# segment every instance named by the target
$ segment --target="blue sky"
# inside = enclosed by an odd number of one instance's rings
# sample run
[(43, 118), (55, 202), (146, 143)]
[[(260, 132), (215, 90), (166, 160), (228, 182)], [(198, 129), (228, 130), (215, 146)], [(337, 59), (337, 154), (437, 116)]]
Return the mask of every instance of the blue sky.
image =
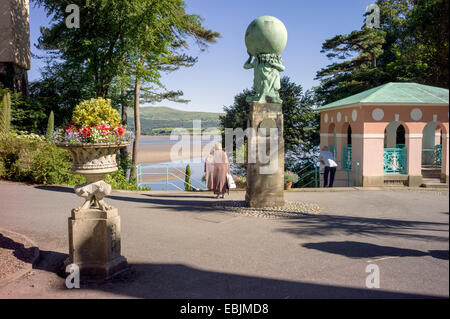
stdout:
[[(331, 62), (320, 52), (322, 43), (327, 39), (339, 34), (344, 34), (361, 28), (366, 7), (375, 1), (370, 0), (209, 0), (186, 0), (187, 12), (197, 14), (204, 18), (204, 26), (220, 33), (222, 37), (202, 53), (196, 45), (190, 48), (189, 53), (198, 57), (198, 63), (192, 68), (184, 69), (165, 75), (162, 80), (167, 89), (182, 90), (186, 99), (191, 100), (187, 105), (165, 101), (158, 104), (185, 110), (199, 111), (222, 112), (223, 106), (232, 104), (234, 96), (245, 88), (249, 88), (252, 84), (253, 72), (242, 68), (247, 56), (244, 40), (244, 34), (249, 23), (258, 16), (269, 15), (277, 17), (284, 23), (288, 31), (288, 42), (282, 56), (286, 71), (282, 74), (288, 76), (295, 82), (302, 85), (304, 89), (309, 89), (319, 84), (314, 79), (317, 71)], [(43, 9), (35, 6), (32, 1), (30, 5), (31, 52), (41, 54), (34, 46), (40, 34), (40, 26), (50, 24)], [(31, 69), (28, 74), (30, 80), (39, 79), (41, 62), (32, 58)]]

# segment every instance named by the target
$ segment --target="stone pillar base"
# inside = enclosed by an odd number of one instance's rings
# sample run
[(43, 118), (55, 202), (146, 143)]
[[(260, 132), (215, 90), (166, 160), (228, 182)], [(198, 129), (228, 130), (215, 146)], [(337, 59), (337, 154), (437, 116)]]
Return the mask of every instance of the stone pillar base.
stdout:
[(422, 185), (422, 175), (409, 175), (408, 178), (408, 186), (411, 187), (418, 187)]
[(441, 174), (440, 179), (441, 182), (444, 183), (449, 184), (449, 175), (443, 174)]
[(128, 264), (125, 258), (120, 255), (121, 248), (120, 241), (120, 219), (117, 208), (113, 208), (107, 211), (95, 208), (83, 210), (72, 210), (72, 214), (68, 221), (69, 231), (69, 257), (66, 263), (79, 265), (81, 278), (86, 280), (102, 280), (110, 278), (128, 269)]
[(368, 187), (383, 186), (384, 184), (384, 176), (363, 176), (362, 179), (362, 186), (364, 187)]

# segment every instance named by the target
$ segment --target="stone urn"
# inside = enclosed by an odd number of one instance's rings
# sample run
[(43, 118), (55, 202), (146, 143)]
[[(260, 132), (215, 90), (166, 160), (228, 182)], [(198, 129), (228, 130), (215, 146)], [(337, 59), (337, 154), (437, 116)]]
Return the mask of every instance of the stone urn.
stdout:
[(57, 144), (57, 146), (68, 150), (71, 154), (73, 159), (71, 172), (85, 176), (86, 183), (74, 186), (75, 193), (84, 199), (84, 204), (72, 209), (69, 221), (69, 257), (65, 264), (75, 264), (79, 267), (81, 279), (108, 279), (129, 268), (127, 261), (121, 254), (120, 233), (120, 218), (118, 214), (118, 210), (105, 202), (104, 198), (111, 193), (111, 186), (104, 181), (105, 174), (117, 171), (116, 155), (120, 149), (129, 145), (129, 143), (104, 143), (90, 144), (86, 143), (73, 145)]

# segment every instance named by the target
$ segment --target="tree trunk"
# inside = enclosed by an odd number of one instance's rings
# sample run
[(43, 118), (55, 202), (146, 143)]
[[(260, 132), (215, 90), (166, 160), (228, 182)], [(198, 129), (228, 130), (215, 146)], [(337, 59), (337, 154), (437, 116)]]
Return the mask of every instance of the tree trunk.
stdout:
[[(122, 87), (121, 94), (121, 109), (122, 107), (121, 114), (121, 122), (122, 126), (126, 126), (127, 124), (127, 112), (126, 89)], [(120, 149), (121, 159), (124, 160), (128, 161), (128, 147), (124, 147)], [(127, 174), (127, 170), (123, 173)]]
[(140, 123), (140, 114), (139, 110), (140, 102), (140, 85), (141, 85), (139, 76), (136, 76), (135, 86), (134, 91), (134, 112), (135, 134), (135, 139), (133, 145), (132, 160), (132, 164), (130, 178), (134, 179), (136, 178), (136, 174), (137, 156), (139, 148), (139, 143), (141, 130)]

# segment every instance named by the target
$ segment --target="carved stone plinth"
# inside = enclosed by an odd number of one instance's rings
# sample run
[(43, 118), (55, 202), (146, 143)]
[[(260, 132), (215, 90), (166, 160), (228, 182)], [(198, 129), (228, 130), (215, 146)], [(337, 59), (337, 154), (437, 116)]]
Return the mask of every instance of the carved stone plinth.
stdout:
[(117, 208), (113, 208), (105, 212), (97, 208), (82, 210), (72, 210), (72, 214), (69, 220), (69, 259), (68, 264), (77, 264), (80, 269), (80, 274), (83, 279), (106, 279), (128, 269), (127, 260), (121, 254), (120, 227), (120, 219)]
[(72, 172), (84, 175), (86, 179), (86, 183), (74, 187), (75, 193), (86, 200), (82, 205), (73, 209), (69, 221), (69, 257), (65, 264), (77, 264), (80, 270), (81, 278), (99, 280), (110, 278), (128, 269), (128, 265), (125, 257), (121, 256), (120, 225), (120, 219), (117, 208), (111, 206), (103, 199), (111, 193), (111, 186), (104, 181), (105, 174), (117, 171), (116, 154), (119, 149), (128, 144), (102, 144), (64, 145), (59, 146), (68, 149), (73, 156)]
[[(245, 199), (248, 207), (262, 208), (263, 207), (279, 207), (284, 205), (284, 150), (283, 127), (283, 116), (280, 104), (270, 103), (251, 103), (249, 117), (249, 126), (257, 130), (249, 140), (248, 145), (247, 182), (246, 195)], [(277, 128), (277, 133), (272, 142), (272, 147), (270, 140), (270, 128)], [(253, 164), (250, 153), (254, 151), (256, 160)], [(261, 128), (266, 128), (266, 134), (262, 134)]]

